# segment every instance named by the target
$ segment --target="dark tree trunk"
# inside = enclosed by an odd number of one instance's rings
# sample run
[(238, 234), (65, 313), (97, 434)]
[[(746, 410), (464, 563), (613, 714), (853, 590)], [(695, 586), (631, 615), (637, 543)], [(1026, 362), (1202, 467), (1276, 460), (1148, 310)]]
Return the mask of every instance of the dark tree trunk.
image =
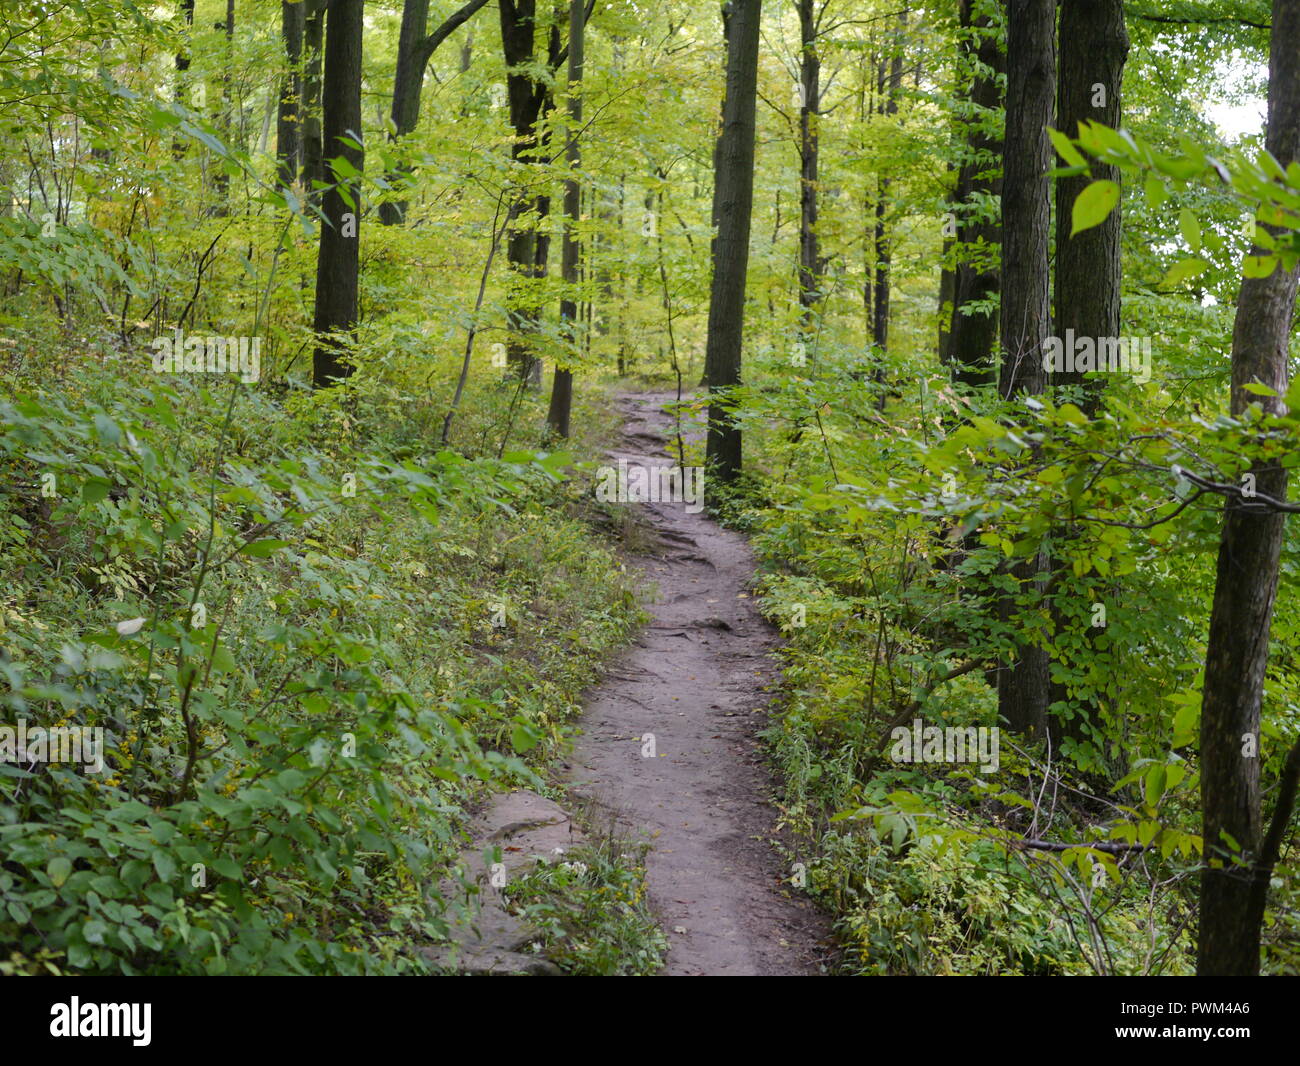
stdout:
[[(1200, 764), (1205, 866), (1201, 876), (1197, 975), (1255, 976), (1260, 964), (1260, 934), (1266, 885), (1260, 890), (1251, 882), (1268, 877), (1267, 858), (1260, 864), (1260, 715), (1272, 612), (1278, 584), (1284, 515), (1248, 509), (1250, 500), (1229, 497), (1225, 507), (1207, 649), (1200, 728)], [(1276, 269), (1269, 277), (1242, 279), (1233, 330), (1231, 411), (1240, 416), (1252, 402), (1260, 402), (1267, 412), (1285, 413), (1282, 397), (1288, 389), (1288, 346), (1297, 293), (1297, 271)], [(1273, 0), (1266, 149), (1285, 167), (1300, 156), (1300, 0)], [(1257, 493), (1284, 500), (1288, 485), (1288, 471), (1278, 462), (1254, 466)], [(1255, 381), (1277, 390), (1278, 397), (1256, 396), (1244, 388)], [(1239, 853), (1224, 838), (1235, 840)]]
[(1007, 106), (1002, 196), (1003, 290), (1001, 309), (1002, 361), (999, 389), (1005, 399), (1020, 393), (1040, 394), (1048, 380), (1042, 364), (1044, 342), (1050, 329), (1049, 296), (1049, 260), (1050, 184), (1046, 174), (1051, 165), (1051, 146), (1046, 130), (1053, 117), (1055, 89), (1055, 0), (1008, 0)]
[[(188, 106), (184, 93), (186, 80), (184, 76), (191, 66), (191, 60), (189, 52), (190, 36), (194, 20), (195, 0), (181, 0), (179, 8), (184, 25), (182, 31), (182, 43), (175, 55), (175, 97), (178, 102)], [(172, 150), (174, 158), (179, 159), (186, 153), (187, 143), (184, 139), (178, 137), (173, 140)]]
[[(890, 184), (889, 176), (882, 174), (878, 178), (875, 208), (874, 247), (875, 255), (872, 336), (879, 360), (888, 347), (888, 333), (890, 306), (890, 282), (891, 248), (886, 222)], [(886, 82), (884, 59), (880, 62), (877, 90), (879, 114), (892, 117), (898, 110), (898, 100), (902, 79), (902, 30), (906, 23), (907, 13), (905, 9), (899, 13), (899, 26), (893, 44), (888, 77)], [(878, 361), (875, 380), (884, 383), (884, 365)], [(884, 402), (883, 389), (879, 398), (882, 406)]]
[[(1119, 337), (1120, 330), (1121, 260), (1121, 210), (1114, 209), (1101, 224), (1070, 237), (1073, 202), (1093, 177), (1120, 181), (1119, 168), (1095, 161), (1091, 175), (1058, 178), (1056, 188), (1056, 219), (1055, 336), (1063, 339), (1069, 329), (1078, 337)], [(1121, 0), (1066, 0), (1061, 7), (1059, 26), (1059, 74), (1057, 128), (1070, 137), (1076, 135), (1079, 123), (1093, 118), (1116, 130), (1120, 126), (1122, 78), (1129, 45)], [(1076, 648), (1065, 667), (1084, 662), (1107, 662), (1110, 655), (1097, 647), (1088, 604), (1066, 605), (1054, 587), (1050, 596), (1056, 642)], [(1067, 683), (1053, 681), (1049, 688), (1049, 704), (1070, 706), (1069, 717), (1058, 716), (1060, 735), (1079, 741), (1087, 739), (1089, 726), (1099, 722), (1100, 702), (1095, 696), (1081, 697), (1072, 693)], [(1084, 386), (1082, 407), (1089, 415), (1096, 411), (1100, 386), (1097, 378), (1085, 383), (1081, 372), (1054, 372), (1052, 384)], [(1069, 538), (1072, 534), (1068, 527), (1057, 535)]]
[(821, 60), (818, 51), (815, 0), (798, 0), (801, 44), (800, 89), (800, 229), (799, 298), (801, 309), (801, 328), (805, 334), (812, 332), (814, 309), (821, 300), (821, 279), (825, 266), (820, 255), (818, 232), (818, 115), (821, 94), (820, 85)]
[[(392, 94), (390, 139), (395, 140), (413, 130), (417, 124), (426, 62), (419, 61), (420, 46), (426, 35), (429, 0), (405, 0), (400, 28)], [(379, 218), (383, 225), (401, 225), (406, 217), (407, 201), (386, 201), (380, 205)], [(409, 171), (405, 168), (391, 172), (385, 176), (390, 185), (396, 185), (408, 179)]]
[[(187, 48), (189, 43), (189, 33), (193, 26), (195, 7), (195, 0), (180, 0), (179, 8), (184, 25), (182, 46), (175, 55), (175, 69), (179, 74), (190, 70), (191, 62)], [(177, 98), (181, 98), (181, 87), (180, 82), (178, 78), (177, 87)]]
[[(715, 178), (719, 167), (719, 155), (722, 144), (722, 135), (726, 120), (726, 95), (727, 89), (726, 66), (729, 61), (732, 21), (732, 4), (724, 1), (720, 9), (723, 38), (724, 76), (723, 92), (719, 107), (717, 134), (714, 145), (713, 164)], [(711, 224), (713, 231), (713, 239), (711, 243), (711, 261), (716, 263), (716, 249), (717, 231), (719, 224), (719, 206), (717, 185), (715, 180), (711, 204)]]
[(282, 82), (277, 114), (277, 145), (278, 175), (281, 185), (288, 188), (296, 184), (302, 163), (302, 59), (305, 19), (305, 0), (282, 0), (282, 30), (287, 68)]
[[(863, 269), (862, 296), (865, 334), (872, 332), (873, 316), (872, 309), (874, 244), (873, 207), (868, 185), (864, 180), (861, 199), (862, 237), (862, 263)], [(875, 58), (867, 56), (862, 61), (858, 106), (858, 126), (865, 132), (857, 147), (865, 158), (871, 147), (866, 133), (868, 115), (874, 113)]]
[[(719, 105), (719, 117), (713, 155), (714, 186), (712, 191), (711, 208), (710, 266), (715, 275), (717, 271), (718, 237), (720, 223), (719, 188), (716, 178), (719, 171), (719, 159), (722, 148), (722, 136), (726, 121), (726, 102), (727, 84), (726, 69), (729, 62), (732, 24), (732, 3), (724, 2), (720, 9), (723, 38), (724, 76), (722, 99)], [(709, 381), (707, 352), (699, 386), (707, 388)]]
[[(395, 140), (412, 132), (418, 121), (424, 76), (433, 53), (450, 35), (486, 4), (487, 0), (470, 0), (450, 16), (431, 34), (426, 35), (429, 0), (406, 0), (400, 29), (391, 110), (392, 131), (391, 138)], [(387, 201), (380, 206), (380, 221), (386, 225), (399, 225), (404, 221), (407, 207), (406, 201)], [(403, 181), (409, 172), (402, 170), (385, 175), (391, 185)]]
[[(220, 123), (223, 137), (227, 146), (233, 148), (236, 128), (231, 71), (234, 61), (235, 0), (226, 0), (226, 14), (224, 24), (224, 31), (226, 39), (226, 68), (221, 77), (221, 104)], [(217, 196), (212, 214), (224, 218), (229, 212), (229, 175), (222, 160), (215, 160), (214, 187)]]
[[(533, 207), (537, 228), (534, 236), (531, 278), (539, 282), (547, 277), (551, 237), (545, 226), (551, 210), (551, 198), (549, 194), (541, 194), (534, 199)], [(530, 357), (527, 367), (527, 380), (530, 386), (540, 389), (542, 378), (542, 359), (534, 355)], [(528, 328), (533, 334), (540, 330), (542, 321), (542, 307), (531, 295), (529, 299)], [(548, 91), (547, 102), (543, 109), (544, 116), (554, 104)]]
[(955, 195), (958, 216), (957, 241), (960, 247), (955, 273), (948, 352), (954, 380), (974, 388), (989, 386), (997, 379), (994, 356), (999, 320), (994, 314), (962, 314), (966, 305), (997, 298), (1001, 285), (1000, 271), (988, 254), (1001, 243), (1000, 218), (983, 216), (973, 204), (1001, 195), (1002, 140), (992, 127), (992, 114), (1003, 105), (999, 77), (1005, 73), (1005, 56), (999, 30), (988, 17), (974, 15), (974, 0), (961, 0), (961, 23), (966, 33), (962, 54), (972, 69), (968, 99), (970, 112), (966, 117), (966, 143)]
[[(361, 187), (358, 180), (331, 174), (331, 184), (322, 197), (322, 220), (317, 272), (314, 328), (317, 338), (313, 362), (313, 384), (318, 387), (328, 385), (352, 372), (346, 357), (357, 323), (359, 268), (359, 232), (361, 209)], [(332, 159), (341, 156), (360, 172), (364, 165), (363, 151), (352, 144), (362, 133), (361, 99), (363, 18), (363, 0), (333, 0), (329, 7), (323, 83), (323, 136), (325, 157)]]
[[(1056, 187), (1056, 335), (1064, 338), (1066, 329), (1074, 329), (1076, 337), (1118, 337), (1120, 326), (1120, 209), (1113, 210), (1101, 224), (1070, 237), (1072, 206), (1077, 196), (1094, 178), (1120, 181), (1119, 167), (1096, 162), (1090, 175), (1059, 178)], [(1121, 120), (1121, 85), (1129, 44), (1121, 0), (1066, 0), (1061, 7), (1059, 34), (1060, 43), (1058, 129), (1070, 137), (1076, 136), (1078, 124), (1091, 118), (1117, 130)], [(1061, 371), (1052, 375), (1053, 384), (1075, 385), (1084, 383), (1082, 372)], [(1090, 412), (1095, 411), (1097, 381), (1090, 382), (1083, 407)]]
[[(503, 50), (507, 71), (507, 96), (510, 123), (514, 131), (512, 157), (520, 167), (535, 160), (538, 146), (537, 124), (546, 100), (546, 85), (536, 82), (525, 67), (533, 61), (536, 14), (536, 0), (500, 0), (499, 7)], [(531, 337), (537, 330), (538, 318), (529, 281), (536, 277), (538, 255), (536, 225), (527, 218), (530, 197), (520, 190), (516, 195), (515, 218), (507, 238), (507, 262), (512, 276), (508, 306), (507, 360), (514, 373), (525, 381), (539, 381), (540, 365)]]
[[(1051, 148), (1046, 129), (1053, 116), (1055, 89), (1055, 0), (1010, 0), (1008, 5), (1007, 102), (1002, 202), (1003, 286), (1001, 309), (1002, 363), (1000, 390), (1002, 397), (1041, 393), (1047, 382), (1041, 359), (1050, 324), (1049, 303), (1049, 246), (1050, 202), (1047, 172), (1051, 163)], [(998, 673), (999, 712), (1011, 731), (1035, 738), (1046, 734), (1049, 681), (1048, 654), (1037, 640), (1027, 639)], [(1024, 593), (1042, 592), (1039, 576), (1046, 560), (1038, 554), (1012, 568), (1012, 574)], [(1019, 611), (1009, 595), (999, 604), (1002, 620), (1017, 625)]]
[(714, 200), (718, 222), (706, 344), (706, 378), (710, 393), (706, 454), (716, 476), (726, 483), (735, 480), (741, 469), (741, 432), (719, 392), (740, 383), (745, 294), (753, 197), (756, 95), (761, 13), (761, 0), (733, 0), (730, 18), (724, 126), (718, 145)]
[[(579, 346), (578, 307), (574, 290), (579, 282), (580, 249), (576, 229), (581, 216), (581, 187), (578, 176), (581, 160), (578, 136), (582, 126), (582, 104), (580, 92), (584, 58), (584, 29), (583, 0), (570, 0), (568, 76), (569, 89), (566, 158), (569, 172), (565, 182), (564, 203), (565, 227), (562, 250), (562, 276), (566, 289), (560, 308), (561, 326), (566, 338), (576, 350)], [(569, 437), (573, 384), (571, 368), (556, 365), (547, 419), (553, 432), (560, 437)]]
[(305, 69), (303, 83), (302, 128), (303, 175), (307, 193), (312, 202), (318, 202), (320, 194), (317, 185), (326, 183), (321, 115), (322, 85), (322, 67), (324, 48), (325, 0), (306, 0), (307, 6), (304, 30)]

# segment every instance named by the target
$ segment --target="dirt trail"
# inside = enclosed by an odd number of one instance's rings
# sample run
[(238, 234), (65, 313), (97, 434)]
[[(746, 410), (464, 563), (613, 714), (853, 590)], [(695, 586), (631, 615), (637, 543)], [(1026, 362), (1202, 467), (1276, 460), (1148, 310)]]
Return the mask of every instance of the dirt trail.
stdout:
[[(810, 902), (784, 880), (790, 875), (769, 843), (778, 813), (768, 800), (772, 784), (755, 734), (767, 723), (766, 690), (777, 669), (770, 654), (778, 639), (745, 593), (755, 565), (745, 539), (677, 503), (639, 505), (661, 541), (656, 554), (634, 557), (647, 582), (659, 588), (650, 624), (589, 698), (574, 756), (573, 775), (576, 790), (614, 812), (632, 840), (651, 840), (647, 869), (648, 891), (670, 941), (667, 975), (811, 975), (819, 973), (827, 939), (825, 920)], [(672, 421), (661, 409), (671, 394), (634, 394), (617, 397), (626, 417), (623, 447), (610, 455), (644, 467), (676, 465), (662, 454)], [(657, 757), (643, 758), (643, 735), (653, 733)]]

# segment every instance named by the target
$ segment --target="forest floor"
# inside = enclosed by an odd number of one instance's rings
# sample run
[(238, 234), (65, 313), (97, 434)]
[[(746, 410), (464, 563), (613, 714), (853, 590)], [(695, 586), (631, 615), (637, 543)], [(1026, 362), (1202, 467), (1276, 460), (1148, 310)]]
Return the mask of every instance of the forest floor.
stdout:
[[(757, 734), (768, 722), (768, 694), (778, 670), (773, 654), (779, 638), (748, 596), (755, 561), (744, 538), (678, 503), (637, 504), (656, 543), (628, 557), (658, 593), (650, 607), (651, 622), (590, 694), (571, 768), (574, 791), (609, 811), (632, 841), (649, 842), (645, 876), (651, 904), (663, 923), (670, 945), (664, 972), (668, 975), (808, 975), (821, 973), (829, 955), (829, 922), (794, 886), (775, 849), (777, 811), (770, 799), (774, 784)], [(673, 423), (662, 407), (676, 398), (670, 393), (632, 393), (616, 397), (626, 419), (623, 439), (609, 458), (648, 468), (676, 465), (665, 453)], [(647, 758), (646, 734), (653, 734), (654, 755)]]

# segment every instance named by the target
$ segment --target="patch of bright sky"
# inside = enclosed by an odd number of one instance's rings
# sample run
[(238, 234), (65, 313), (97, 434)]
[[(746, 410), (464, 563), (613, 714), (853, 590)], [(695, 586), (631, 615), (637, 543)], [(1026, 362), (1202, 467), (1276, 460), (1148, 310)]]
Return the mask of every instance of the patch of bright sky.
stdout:
[[(1243, 137), (1262, 136), (1267, 116), (1267, 99), (1263, 92), (1252, 91), (1257, 87), (1267, 86), (1267, 64), (1248, 60), (1239, 53), (1215, 63), (1215, 82), (1224, 89), (1223, 96), (1202, 101), (1201, 111), (1217, 128), (1227, 143), (1239, 142)], [(1202, 306), (1215, 306), (1219, 301), (1211, 294), (1207, 293), (1202, 296)]]
[(1248, 61), (1240, 52), (1215, 63), (1215, 82), (1225, 90), (1222, 96), (1204, 101), (1202, 105), (1202, 113), (1214, 123), (1226, 140), (1233, 143), (1245, 136), (1262, 134), (1266, 118), (1266, 98), (1264, 94), (1253, 89), (1267, 85), (1267, 63)]

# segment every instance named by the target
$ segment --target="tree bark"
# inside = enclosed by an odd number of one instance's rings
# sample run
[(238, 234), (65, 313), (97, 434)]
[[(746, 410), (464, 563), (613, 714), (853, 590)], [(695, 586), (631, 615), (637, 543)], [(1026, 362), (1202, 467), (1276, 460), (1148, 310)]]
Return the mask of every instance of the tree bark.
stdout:
[(718, 144), (714, 199), (718, 221), (706, 346), (706, 377), (710, 395), (706, 455), (715, 476), (725, 483), (734, 481), (741, 469), (741, 432), (728, 408), (725, 390), (740, 383), (744, 309), (753, 195), (756, 96), (761, 13), (761, 0), (734, 0), (730, 19), (724, 127)]
[(801, 310), (801, 329), (806, 334), (813, 332), (814, 309), (821, 300), (821, 279), (825, 266), (820, 255), (818, 231), (818, 116), (821, 96), (820, 83), (821, 58), (818, 51), (815, 0), (798, 0), (801, 47), (800, 78), (800, 232), (799, 299)]
[[(235, 121), (231, 71), (234, 61), (235, 0), (226, 0), (226, 12), (223, 27), (226, 40), (226, 68), (221, 75), (220, 84), (221, 88), (220, 123), (223, 139), (228, 147), (234, 147)], [(219, 218), (229, 215), (229, 177), (223, 160), (214, 160), (215, 172), (213, 182), (217, 198), (212, 213)]]
[[(314, 330), (318, 338), (313, 359), (313, 384), (317, 387), (329, 385), (352, 372), (345, 356), (357, 323), (361, 200), (361, 182), (336, 173), (322, 198), (322, 221), (317, 270)], [(364, 168), (364, 151), (351, 143), (362, 134), (361, 98), (363, 21), (363, 0), (332, 0), (328, 12), (323, 91), (323, 138), (325, 155), (330, 159), (342, 157), (359, 172)]]
[[(1000, 393), (1005, 398), (1042, 392), (1047, 382), (1041, 358), (1049, 326), (1049, 237), (1050, 207), (1048, 171), (1051, 161), (1051, 145), (1046, 131), (1053, 114), (1056, 76), (1055, 0), (1008, 0), (1007, 99), (1002, 207), (1003, 266), (1001, 314), (1002, 358)], [(998, 672), (999, 713), (1012, 731), (1035, 739), (1048, 733), (1049, 656), (1039, 641), (1023, 635), (1011, 661)], [(1039, 576), (1045, 561), (1038, 553), (1011, 569), (1022, 592), (1042, 591)], [(999, 603), (1002, 620), (1012, 625), (1023, 625), (1024, 614), (1008, 595)]]
[(305, 22), (305, 0), (282, 0), (282, 31), (287, 69), (282, 81), (277, 113), (276, 137), (279, 181), (284, 188), (292, 187), (297, 182), (302, 163), (302, 58)]
[[(1255, 976), (1259, 968), (1262, 899), (1253, 900), (1252, 874), (1260, 846), (1260, 716), (1272, 613), (1277, 589), (1285, 516), (1243, 509), (1243, 499), (1230, 497), (1225, 506), (1207, 648), (1200, 730), (1200, 764), (1205, 866), (1201, 875), (1197, 975)], [(1237, 303), (1233, 335), (1231, 412), (1241, 416), (1254, 401), (1267, 412), (1284, 415), (1288, 376), (1288, 345), (1297, 292), (1297, 272), (1277, 269), (1266, 278), (1243, 278)], [(1300, 0), (1273, 0), (1266, 148), (1285, 168), (1300, 155)], [(1257, 493), (1286, 498), (1288, 470), (1276, 461), (1254, 466)], [(1244, 387), (1255, 381), (1277, 390), (1277, 397), (1255, 396)]]
[(1050, 329), (1049, 298), (1049, 258), (1050, 184), (1046, 174), (1051, 165), (1051, 147), (1046, 130), (1053, 117), (1055, 89), (1055, 0), (1008, 0), (1007, 106), (1002, 196), (1003, 262), (1001, 319), (1002, 363), (999, 385), (1002, 397), (1042, 393), (1048, 379), (1042, 365), (1044, 342)]
[(312, 203), (319, 202), (320, 192), (316, 185), (326, 183), (321, 115), (322, 87), (322, 68), (324, 48), (325, 0), (306, 0), (307, 6), (304, 27), (304, 50), (306, 61), (303, 84), (302, 127), (303, 177), (308, 196)]
[(1005, 74), (1006, 64), (1000, 31), (989, 16), (975, 13), (976, 0), (961, 0), (961, 24), (964, 30), (963, 56), (971, 69), (964, 153), (955, 194), (959, 256), (955, 270), (948, 352), (954, 381), (976, 388), (992, 385), (996, 377), (994, 357), (999, 318), (991, 313), (962, 313), (969, 304), (996, 299), (1001, 289), (1001, 273), (995, 257), (1001, 243), (1001, 219), (983, 214), (988, 209), (976, 205), (1001, 196), (1002, 138), (989, 128), (989, 115), (1003, 105), (999, 77)]
[[(1121, 211), (1117, 206), (1101, 224), (1070, 237), (1073, 201), (1094, 177), (1120, 182), (1120, 168), (1095, 161), (1091, 174), (1056, 179), (1056, 219), (1055, 336), (1063, 339), (1071, 329), (1076, 337), (1119, 337), (1121, 327)], [(1092, 118), (1116, 130), (1120, 126), (1122, 81), (1129, 45), (1122, 0), (1066, 0), (1060, 11), (1057, 128), (1068, 136), (1076, 136), (1079, 124)], [(1062, 663), (1066, 675), (1082, 664), (1095, 663), (1094, 669), (1108, 671), (1110, 653), (1098, 649), (1087, 603), (1065, 604), (1054, 586), (1050, 595), (1056, 644), (1074, 647)], [(1069, 707), (1069, 716), (1057, 715), (1060, 735), (1079, 741), (1087, 740), (1090, 726), (1099, 722), (1101, 701), (1088, 684), (1081, 696), (1065, 681), (1052, 681), (1049, 687), (1049, 704)], [(1100, 379), (1085, 381), (1082, 372), (1065, 371), (1052, 374), (1052, 383), (1082, 388), (1081, 408), (1090, 415), (1096, 412), (1100, 397)], [(1067, 527), (1057, 535), (1070, 538), (1072, 530)]]
[[(886, 222), (890, 184), (889, 176), (881, 174), (878, 179), (875, 213), (874, 246), (875, 253), (872, 337), (877, 353), (876, 381), (884, 383), (884, 367), (881, 358), (887, 350), (890, 303), (890, 282), (891, 248)], [(902, 31), (906, 24), (907, 10), (903, 9), (899, 14), (899, 27), (893, 43), (887, 83), (885, 77), (885, 64), (882, 57), (877, 88), (879, 113), (884, 116), (897, 115), (902, 76)], [(879, 402), (883, 408), (884, 392), (882, 388)]]
[[(537, 125), (547, 98), (546, 85), (535, 80), (525, 67), (533, 61), (536, 14), (536, 0), (500, 0), (499, 7), (503, 50), (507, 71), (507, 97), (510, 123), (514, 131), (512, 157), (521, 168), (535, 159), (538, 147)], [(531, 338), (538, 328), (538, 314), (528, 282), (537, 276), (538, 246), (536, 225), (527, 217), (530, 208), (541, 208), (540, 197), (529, 203), (530, 196), (521, 188), (516, 194), (514, 217), (507, 239), (507, 262), (512, 276), (507, 315), (507, 360), (515, 375), (531, 383), (540, 382), (540, 364)]]
[[(186, 104), (184, 93), (186, 80), (184, 76), (191, 68), (191, 58), (188, 50), (190, 43), (190, 34), (194, 23), (195, 0), (181, 0), (179, 8), (183, 23), (182, 42), (175, 55), (174, 64), (176, 73), (175, 96), (178, 103)], [(173, 139), (173, 157), (179, 159), (183, 157), (187, 148), (187, 141), (179, 137)]]
[[(568, 167), (564, 196), (565, 228), (562, 249), (562, 278), (567, 290), (560, 306), (561, 327), (566, 338), (576, 351), (579, 345), (578, 306), (575, 293), (579, 280), (580, 248), (576, 230), (581, 217), (581, 187), (578, 174), (581, 161), (579, 134), (582, 124), (582, 102), (580, 92), (584, 58), (584, 25), (583, 0), (570, 0), (569, 27), (568, 88), (566, 159)], [(558, 437), (569, 437), (573, 386), (573, 375), (570, 368), (556, 365), (547, 419), (548, 425)]]
[[(436, 49), (456, 30), (486, 4), (487, 0), (470, 0), (451, 15), (431, 34), (426, 34), (429, 0), (406, 0), (400, 29), (391, 108), (392, 129), (390, 139), (395, 140), (413, 132), (418, 122), (424, 77), (429, 62)], [(387, 201), (380, 206), (380, 221), (386, 225), (400, 225), (405, 220), (407, 201)], [(405, 168), (385, 175), (390, 184), (401, 182), (410, 173)]]
[[(1095, 178), (1119, 182), (1121, 173), (1117, 167), (1097, 161), (1090, 174), (1059, 178), (1056, 187), (1056, 335), (1063, 338), (1068, 328), (1081, 337), (1118, 337), (1120, 326), (1120, 241), (1121, 211), (1117, 207), (1098, 225), (1070, 237), (1072, 207), (1077, 195)], [(1122, 78), (1129, 45), (1122, 0), (1066, 0), (1061, 7), (1059, 34), (1060, 43), (1058, 129), (1070, 137), (1076, 136), (1079, 123), (1091, 119), (1115, 129), (1120, 128)], [(1053, 374), (1052, 384), (1083, 385), (1082, 372), (1064, 371)], [(1097, 409), (1097, 378), (1088, 383), (1083, 406), (1090, 413)]]
[[(717, 130), (713, 152), (713, 164), (714, 184), (711, 201), (711, 215), (710, 268), (716, 276), (718, 257), (718, 237), (720, 221), (719, 187), (717, 181), (720, 153), (722, 149), (722, 136), (726, 121), (727, 70), (730, 55), (732, 20), (732, 0), (724, 0), (720, 7), (723, 41), (723, 90), (720, 102)], [(707, 388), (709, 381), (709, 367), (706, 347), (706, 358), (699, 386)], [(620, 376), (622, 372), (623, 354), (620, 351)]]

